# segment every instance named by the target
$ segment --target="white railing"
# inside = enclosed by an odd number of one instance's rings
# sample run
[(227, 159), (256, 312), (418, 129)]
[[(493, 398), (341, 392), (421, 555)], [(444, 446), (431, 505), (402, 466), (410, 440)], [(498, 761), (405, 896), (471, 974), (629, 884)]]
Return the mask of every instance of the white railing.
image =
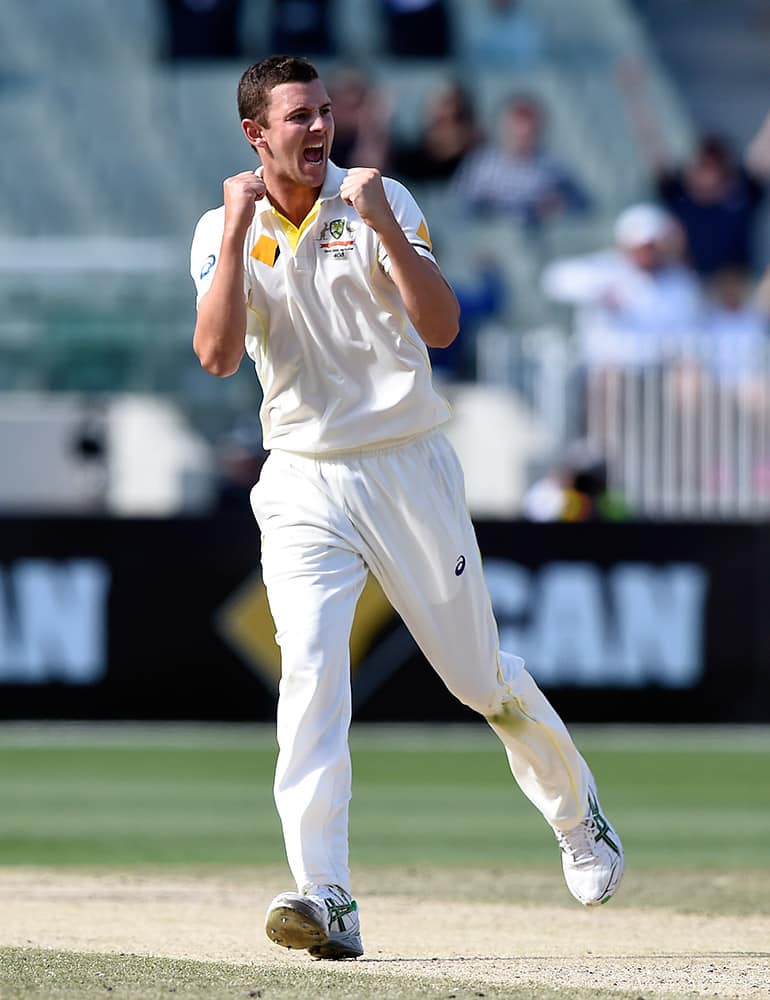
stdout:
[(767, 341), (726, 340), (699, 336), (669, 338), (652, 362), (616, 361), (610, 365), (586, 364), (560, 331), (548, 329), (517, 336), (503, 330), (485, 331), (477, 341), (477, 368), (480, 381), (513, 387), (548, 427), (562, 448), (577, 438), (587, 438), (607, 463), (609, 487), (621, 495), (634, 513), (643, 517), (695, 519), (757, 518), (770, 515), (770, 346)]

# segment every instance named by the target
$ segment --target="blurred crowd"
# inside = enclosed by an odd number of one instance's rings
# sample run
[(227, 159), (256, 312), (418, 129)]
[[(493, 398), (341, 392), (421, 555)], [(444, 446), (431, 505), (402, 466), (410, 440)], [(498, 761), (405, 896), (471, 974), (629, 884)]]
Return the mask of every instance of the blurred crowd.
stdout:
[[(770, 174), (770, 115), (743, 156), (737, 156), (723, 136), (701, 136), (687, 163), (656, 165), (650, 171), (649, 200), (625, 207), (615, 219), (612, 244), (576, 256), (551, 260), (543, 269), (541, 291), (548, 302), (569, 306), (576, 350), (585, 366), (645, 366), (663, 363), (684, 351), (718, 381), (751, 381), (759, 372), (768, 329), (767, 290), (760, 281), (764, 264), (756, 252), (757, 225)], [(460, 219), (499, 223), (507, 219), (533, 232), (551, 221), (568, 216), (591, 216), (593, 197), (574, 168), (551, 154), (547, 140), (547, 109), (532, 95), (514, 92), (501, 103), (492, 133), (486, 133), (475, 112), (472, 92), (456, 80), (444, 80), (426, 102), (416, 139), (405, 142), (390, 132), (387, 99), (359, 70), (346, 70), (330, 81), (338, 129), (332, 156), (340, 165), (371, 164), (415, 187), (423, 184), (445, 192), (447, 209)], [(506, 290), (503, 272), (490, 256), (472, 263), (476, 281), (458, 285), (466, 337), (470, 342), (480, 322), (506, 316)], [(435, 358), (447, 378), (474, 375), (467, 342), (465, 356)]]
[[(469, 10), (456, 9), (446, 0), (376, 0), (385, 54), (399, 58), (446, 59), (456, 53), (458, 37), (462, 37), (464, 49), (489, 64), (505, 65), (512, 58), (521, 63), (538, 58), (542, 44), (536, 24), (529, 18), (517, 0), (486, 0), (470, 5)], [(210, 59), (249, 56), (250, 35), (244, 28), (247, 0), (161, 0), (167, 25), (167, 54), (172, 59)], [(338, 35), (333, 8), (335, 0), (269, 0), (259, 5), (258, 16), (266, 22), (267, 31), (263, 36), (264, 47), (269, 51), (323, 58), (336, 58), (343, 55), (343, 41)]]
[[(629, 112), (649, 157), (647, 195), (617, 213), (608, 242), (579, 254), (543, 258), (539, 296), (565, 326), (584, 385), (584, 409), (604, 403), (618, 371), (642, 378), (647, 371), (675, 370), (674, 393), (681, 408), (707, 387), (738, 399), (757, 421), (770, 416), (767, 355), (770, 297), (763, 275), (767, 262), (757, 252), (757, 230), (770, 176), (770, 114), (745, 150), (738, 152), (724, 135), (700, 135), (685, 162), (669, 162), (645, 110), (631, 100)], [(510, 90), (482, 117), (470, 76), (457, 77), (458, 65), (481, 65), (493, 71), (536, 66), (544, 56), (544, 42), (526, 6), (516, 0), (486, 0), (457, 7), (443, 0), (378, 0), (382, 57), (435, 65), (435, 84), (419, 108), (414, 130), (400, 129), (394, 93), (367, 67), (348, 63), (330, 0), (274, 0), (266, 5), (265, 49), (331, 60), (327, 79), (337, 124), (332, 158), (339, 166), (368, 165), (404, 181), (420, 197), (429, 190), (434, 214), (438, 205), (461, 226), (510, 223), (537, 245), (537, 235), (559, 220), (591, 220), (607, 210), (600, 191), (592, 190), (574, 165), (552, 152), (550, 111), (541, 94)], [(475, 337), (485, 324), (507, 325), (515, 336), (516, 296), (505, 261), (492, 252), (470, 258), (464, 273), (451, 275), (462, 308), (462, 335), (449, 351), (432, 352), (436, 374), (448, 381), (475, 377)], [(165, 0), (169, 59), (259, 58), (264, 52), (245, 51), (241, 0)], [(592, 499), (571, 509), (595, 512), (603, 508)], [(566, 474), (560, 465), (550, 479), (563, 484)], [(576, 440), (587, 432), (584, 418), (574, 428)], [(631, 93), (628, 80), (619, 79), (619, 89)], [(456, 61), (459, 38), (465, 62)]]

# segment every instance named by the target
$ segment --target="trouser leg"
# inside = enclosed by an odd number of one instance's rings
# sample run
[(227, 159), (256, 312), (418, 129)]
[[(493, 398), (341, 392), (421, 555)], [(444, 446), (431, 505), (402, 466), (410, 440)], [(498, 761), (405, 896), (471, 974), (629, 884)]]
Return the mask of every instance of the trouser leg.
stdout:
[(593, 780), (588, 766), (576, 747), (564, 723), (518, 658), (501, 650), (500, 657), (503, 674), (509, 677), (508, 691), (501, 704), (500, 710), (487, 716), (487, 722), (503, 743), (512, 773), (524, 793), (552, 826), (567, 831), (585, 816), (589, 785)]
[(289, 512), (293, 490), (289, 484), (280, 491), (285, 498), (280, 512), (266, 518), (264, 510), (270, 506), (264, 494), (258, 495), (262, 545), (263, 577), (281, 651), (282, 672), (277, 715), (278, 757), (273, 791), (282, 826), (288, 864), (300, 892), (306, 884), (338, 884), (349, 891), (348, 842), (348, 808), (351, 792), (351, 769), (348, 741), (351, 707), (349, 638), (356, 604), (368, 574), (360, 555), (344, 544), (344, 539), (329, 529), (330, 515), (314, 523), (312, 505), (307, 503), (301, 515)]
[[(401, 450), (392, 462), (382, 461), (372, 478), (382, 484), (382, 494), (363, 534), (373, 551), (366, 557), (384, 590), (434, 669), (457, 698), (483, 715), (504, 744), (513, 775), (528, 797), (551, 825), (567, 829), (585, 816), (590, 772), (559, 717), (526, 670), (522, 659), (499, 650), (498, 636), (473, 527), (466, 511), (462, 474), (455, 454), (442, 436), (427, 439)], [(358, 517), (365, 521), (367, 506), (362, 503)]]

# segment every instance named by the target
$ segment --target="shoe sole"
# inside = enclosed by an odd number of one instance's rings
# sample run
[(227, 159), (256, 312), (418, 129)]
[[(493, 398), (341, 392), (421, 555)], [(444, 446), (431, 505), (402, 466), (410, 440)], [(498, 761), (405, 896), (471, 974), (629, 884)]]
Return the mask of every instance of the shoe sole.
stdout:
[(277, 945), (290, 949), (300, 949), (312, 951), (329, 945), (328, 932), (318, 921), (313, 909), (298, 900), (290, 905), (280, 905), (270, 910), (266, 918), (265, 928), (268, 938)]
[(334, 960), (355, 959), (363, 955), (363, 949), (347, 946), (329, 939), (325, 944), (311, 946), (308, 950), (312, 958), (318, 960)]

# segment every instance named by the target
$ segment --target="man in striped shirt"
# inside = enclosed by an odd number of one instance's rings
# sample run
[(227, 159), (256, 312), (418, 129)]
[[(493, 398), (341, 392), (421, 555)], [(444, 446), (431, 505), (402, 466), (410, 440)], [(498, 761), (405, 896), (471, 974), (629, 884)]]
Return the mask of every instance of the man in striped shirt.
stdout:
[(531, 97), (515, 96), (505, 102), (501, 113), (498, 141), (486, 144), (468, 156), (459, 169), (455, 182), (455, 192), (471, 211), (511, 215), (532, 226), (564, 212), (586, 210), (590, 199), (568, 169), (542, 148), (543, 111)]

